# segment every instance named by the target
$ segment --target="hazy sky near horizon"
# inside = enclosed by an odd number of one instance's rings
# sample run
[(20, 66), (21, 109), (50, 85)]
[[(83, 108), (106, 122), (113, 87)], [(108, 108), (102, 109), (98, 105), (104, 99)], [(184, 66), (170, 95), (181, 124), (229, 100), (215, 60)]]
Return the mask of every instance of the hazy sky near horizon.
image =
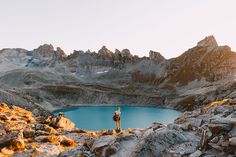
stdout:
[(31, 50), (45, 43), (50, 43), (56, 47), (61, 47), (68, 55), (75, 50), (85, 50), (89, 49), (95, 52), (105, 44), (109, 50), (128, 48), (134, 54), (141, 56), (148, 55), (149, 50), (159, 51), (166, 58), (176, 57), (188, 49), (196, 45), (197, 42), (208, 35), (214, 35), (219, 45), (229, 45), (232, 49), (236, 51), (236, 0), (0, 0), (0, 49), (5, 48), (23, 48)]

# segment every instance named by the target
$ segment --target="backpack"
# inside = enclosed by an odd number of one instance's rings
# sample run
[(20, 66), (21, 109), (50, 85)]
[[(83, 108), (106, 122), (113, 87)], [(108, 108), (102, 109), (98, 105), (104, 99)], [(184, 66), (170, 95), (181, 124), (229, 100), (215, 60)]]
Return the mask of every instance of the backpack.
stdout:
[(115, 114), (114, 112), (113, 119), (115, 121), (119, 121), (120, 120), (120, 116)]

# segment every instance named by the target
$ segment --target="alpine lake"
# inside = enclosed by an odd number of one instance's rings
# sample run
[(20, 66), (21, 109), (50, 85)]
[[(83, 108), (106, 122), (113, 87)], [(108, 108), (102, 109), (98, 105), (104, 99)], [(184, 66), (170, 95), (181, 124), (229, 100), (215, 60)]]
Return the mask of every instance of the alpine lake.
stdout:
[[(63, 109), (60, 109), (53, 112), (54, 114), (58, 114), (59, 112), (63, 112), (65, 116), (65, 117), (69, 119), (75, 123), (76, 127), (87, 130), (93, 130), (93, 131), (105, 129), (115, 129), (116, 126), (114, 121), (113, 120), (113, 115), (117, 108), (117, 106), (81, 106), (79, 107), (75, 107)], [(155, 122), (166, 124), (174, 122), (175, 119), (182, 114), (181, 112), (171, 109), (154, 107), (140, 106), (120, 106), (121, 112), (121, 128), (123, 129), (134, 128), (146, 128), (150, 126)]]

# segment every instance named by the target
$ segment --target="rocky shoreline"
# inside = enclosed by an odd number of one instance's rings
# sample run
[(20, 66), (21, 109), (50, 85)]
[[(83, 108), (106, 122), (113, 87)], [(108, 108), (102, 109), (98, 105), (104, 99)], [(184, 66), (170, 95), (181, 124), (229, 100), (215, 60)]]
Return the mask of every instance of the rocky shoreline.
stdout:
[(135, 104), (127, 104), (129, 105), (123, 104), (71, 104), (62, 106), (58, 107), (54, 107), (53, 109), (50, 109), (50, 112), (53, 113), (53, 112), (65, 109), (67, 109), (72, 108), (70, 109), (81, 107), (89, 107), (87, 106), (92, 107), (101, 106), (101, 107), (105, 106), (104, 107), (121, 106), (129, 106), (133, 107), (131, 106), (146, 107), (155, 107), (162, 108), (173, 109), (173, 108), (166, 106), (168, 107), (161, 105), (151, 105)]
[(13, 156), (17, 157), (40, 156), (56, 156), (65, 157), (70, 156), (93, 157), (97, 156), (106, 157), (112, 156), (115, 157), (121, 157), (125, 156), (130, 157), (181, 156), (201, 157), (208, 156), (221, 156), (232, 157), (236, 155), (236, 99), (223, 99), (225, 100), (210, 103), (209, 105), (198, 110), (183, 113), (183, 115), (175, 120), (175, 123), (166, 125), (155, 123), (148, 128), (138, 129), (128, 129), (128, 131), (122, 130), (120, 133), (115, 130), (87, 131), (75, 127), (74, 123), (62, 116), (35, 116), (29, 111), (14, 105), (10, 107), (7, 104), (1, 103), (0, 108), (0, 147), (1, 151), (0, 156)]

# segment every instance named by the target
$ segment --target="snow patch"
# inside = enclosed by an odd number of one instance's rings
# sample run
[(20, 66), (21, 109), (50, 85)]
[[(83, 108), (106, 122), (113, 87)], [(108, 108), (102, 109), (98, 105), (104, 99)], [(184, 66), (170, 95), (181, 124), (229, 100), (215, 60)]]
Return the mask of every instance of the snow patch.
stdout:
[(96, 72), (97, 74), (101, 74), (106, 73), (109, 71), (108, 70), (104, 71)]

